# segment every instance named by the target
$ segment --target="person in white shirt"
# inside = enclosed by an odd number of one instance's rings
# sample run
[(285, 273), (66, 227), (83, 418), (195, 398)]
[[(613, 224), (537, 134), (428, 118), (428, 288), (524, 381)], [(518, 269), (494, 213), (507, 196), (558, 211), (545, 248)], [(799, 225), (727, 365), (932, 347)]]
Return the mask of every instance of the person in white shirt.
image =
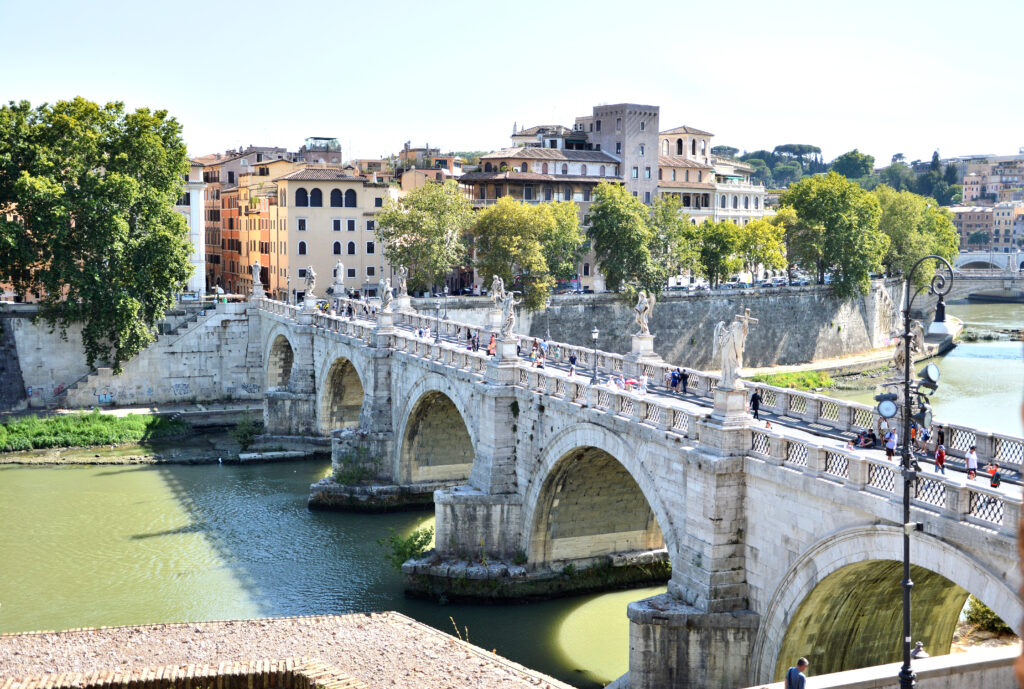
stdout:
[(976, 446), (972, 445), (966, 455), (967, 473), (968, 479), (973, 480), (976, 475), (978, 467), (978, 459), (976, 451)]

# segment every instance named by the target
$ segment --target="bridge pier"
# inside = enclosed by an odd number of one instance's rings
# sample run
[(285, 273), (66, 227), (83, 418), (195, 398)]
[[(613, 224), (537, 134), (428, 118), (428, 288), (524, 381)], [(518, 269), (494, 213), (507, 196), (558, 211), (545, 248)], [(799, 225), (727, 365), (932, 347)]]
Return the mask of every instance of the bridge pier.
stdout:
[(317, 411), (313, 354), (313, 344), (315, 329), (310, 325), (296, 325), (291, 330), (291, 338), (284, 353), (278, 354), (273, 347), (270, 353), (271, 358), (279, 357), (287, 359), (289, 369), (286, 385), (267, 389), (264, 400), (264, 428), (266, 434), (281, 436), (308, 436), (317, 435)]

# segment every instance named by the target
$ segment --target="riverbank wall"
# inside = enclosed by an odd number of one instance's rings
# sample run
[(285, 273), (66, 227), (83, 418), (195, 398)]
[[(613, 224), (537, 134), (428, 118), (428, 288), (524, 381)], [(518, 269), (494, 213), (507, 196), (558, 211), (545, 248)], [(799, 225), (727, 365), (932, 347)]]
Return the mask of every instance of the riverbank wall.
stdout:
[[(893, 334), (897, 329), (903, 285), (899, 280), (875, 280), (868, 294), (839, 300), (828, 286), (790, 287), (673, 294), (659, 298), (648, 326), (655, 336), (654, 349), (664, 360), (697, 369), (714, 369), (713, 336), (717, 322), (731, 322), (734, 315), (748, 310), (759, 321), (749, 329), (743, 363), (749, 367), (795, 364), (862, 353), (894, 344)], [(636, 331), (632, 304), (615, 294), (553, 296), (549, 310), (520, 314), (519, 332), (543, 340), (549, 329), (552, 340), (591, 348), (591, 329), (599, 328), (599, 347), (604, 351), (630, 352), (632, 333)], [(484, 326), (492, 301), (483, 297), (463, 297), (447, 299), (449, 319)], [(415, 299), (412, 306), (430, 315), (436, 314), (436, 299)]]

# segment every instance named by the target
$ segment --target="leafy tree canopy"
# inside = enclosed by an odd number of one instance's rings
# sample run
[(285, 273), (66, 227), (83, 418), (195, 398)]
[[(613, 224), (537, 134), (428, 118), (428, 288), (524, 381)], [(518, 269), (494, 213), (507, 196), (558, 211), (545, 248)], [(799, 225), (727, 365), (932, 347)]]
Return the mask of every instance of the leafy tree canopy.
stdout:
[(25, 101), (0, 107), (0, 281), (10, 282), (17, 293), (36, 295), (40, 299), (41, 316), (65, 337), (69, 325), (81, 323), (83, 344), (90, 369), (100, 360), (120, 372), (122, 364), (154, 341), (153, 328), (191, 276), (190, 249), (185, 218), (174, 209), (190, 165), (178, 122), (165, 111), (140, 109), (127, 114), (122, 103), (97, 104), (81, 98), (33, 107)]
[(821, 150), (818, 146), (803, 144), (783, 144), (775, 147), (774, 151), (776, 154), (787, 155), (798, 159), (802, 162), (807, 155), (813, 154), (817, 155), (821, 154)]
[(870, 155), (861, 153), (856, 149), (852, 150), (839, 156), (831, 163), (832, 170), (848, 178), (853, 179), (866, 177), (872, 174), (874, 166), (874, 157)]
[[(937, 206), (934, 200), (906, 191), (898, 191), (884, 185), (875, 189), (872, 193), (878, 201), (881, 211), (878, 228), (890, 238), (889, 247), (882, 261), (888, 272), (906, 274), (921, 257), (932, 254), (940, 255), (952, 262), (959, 249), (959, 237), (949, 212)], [(929, 279), (928, 271), (918, 270), (922, 281)]]
[(711, 148), (712, 154), (725, 157), (733, 157), (740, 151), (737, 148), (723, 145), (719, 145)]
[(706, 220), (698, 227), (698, 270), (712, 286), (716, 286), (742, 267), (742, 261), (737, 255), (741, 249), (741, 229), (731, 221), (714, 222)]
[(409, 272), (409, 288), (425, 288), (437, 283), (453, 266), (460, 265), (465, 259), (466, 254), (463, 235), (472, 222), (473, 211), (470, 202), (459, 189), (456, 182), (450, 180), (442, 184), (428, 184), (414, 190), (398, 201), (388, 200), (379, 214), (374, 232), (383, 247), (384, 255), (393, 266), (405, 266)]
[(660, 290), (664, 283), (663, 268), (659, 266), (652, 253), (656, 238), (649, 219), (651, 211), (637, 198), (632, 196), (623, 186), (602, 182), (596, 188), (590, 214), (591, 222), (589, 233), (599, 268), (604, 275), (609, 289), (615, 291), (633, 287), (656, 291)]
[(787, 266), (784, 238), (784, 226), (780, 223), (774, 223), (767, 219), (761, 218), (752, 221), (740, 228), (740, 232), (738, 252), (743, 264), (744, 269), (756, 275), (760, 269), (767, 270), (776, 270)]
[(979, 245), (989, 243), (989, 235), (987, 231), (979, 230), (980, 231), (975, 231), (968, 235), (967, 241), (969, 245)]

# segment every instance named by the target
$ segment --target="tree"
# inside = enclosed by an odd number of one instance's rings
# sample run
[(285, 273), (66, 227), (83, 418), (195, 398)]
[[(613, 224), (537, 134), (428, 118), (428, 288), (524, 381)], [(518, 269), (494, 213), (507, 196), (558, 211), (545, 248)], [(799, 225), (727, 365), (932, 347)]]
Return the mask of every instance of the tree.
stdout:
[(980, 230), (973, 232), (968, 236), (967, 243), (970, 245), (978, 245), (987, 244), (990, 238), (988, 232), (983, 230)]
[(821, 153), (821, 149), (816, 146), (804, 144), (787, 144), (774, 147), (774, 153), (782, 155), (789, 156), (798, 160), (802, 165), (806, 156), (812, 154), (816, 155)]
[(905, 157), (903, 153), (896, 153), (892, 157), (891, 162), (892, 166), (898, 163), (905, 163)]
[(711, 153), (717, 156), (730, 157), (734, 157), (740, 151), (737, 148), (723, 145), (719, 145), (711, 148)]
[(766, 219), (762, 218), (750, 222), (739, 229), (739, 245), (738, 250), (744, 269), (756, 276), (759, 268), (770, 270), (780, 269), (787, 266), (784, 239), (784, 228), (779, 224), (773, 223)]
[(437, 283), (445, 274), (465, 260), (464, 233), (471, 223), (473, 213), (470, 202), (459, 189), (456, 182), (450, 180), (442, 184), (428, 184), (414, 190), (398, 201), (388, 200), (379, 214), (374, 233), (382, 244), (385, 257), (394, 266), (405, 266), (409, 272), (408, 280), (410, 288), (425, 288)]
[(880, 179), (882, 183), (898, 191), (913, 189), (916, 182), (916, 177), (910, 167), (901, 162), (895, 162), (880, 171)]
[(185, 218), (173, 208), (183, 192), (182, 180), (190, 166), (179, 123), (165, 111), (140, 109), (128, 114), (120, 102), (102, 105), (79, 98), (33, 108), (25, 101), (0, 107), (0, 281), (10, 283), (16, 292), (38, 296), (41, 316), (66, 339), (68, 326), (80, 323), (87, 364), (91, 369), (101, 360), (120, 373), (122, 364), (154, 341), (153, 329), (191, 275), (190, 249)]
[(575, 202), (569, 201), (543, 203), (533, 207), (537, 210), (542, 250), (550, 273), (555, 280), (572, 280), (577, 273), (585, 240), (585, 236), (579, 222), (579, 209)]
[(870, 155), (861, 153), (856, 149), (852, 150), (839, 156), (830, 164), (833, 171), (850, 179), (866, 177), (873, 172), (874, 162), (874, 157)]
[(692, 224), (681, 203), (675, 196), (658, 196), (652, 206), (649, 223), (651, 230), (651, 248), (652, 260), (657, 267), (657, 290), (667, 281), (668, 277), (696, 267), (696, 226)]
[(790, 242), (791, 250), (802, 263), (815, 266), (819, 284), (823, 282), (826, 270), (833, 270), (832, 288), (840, 296), (848, 296), (859, 290), (865, 294), (870, 286), (869, 274), (880, 269), (881, 260), (888, 248), (889, 238), (877, 228), (881, 212), (876, 198), (835, 171), (826, 175), (805, 178), (791, 187), (780, 196), (780, 205), (792, 207), (798, 218)]
[(619, 185), (603, 181), (596, 188), (590, 214), (591, 222), (589, 233), (598, 266), (604, 275), (608, 288), (616, 292), (632, 286), (657, 291), (663, 286), (651, 253), (653, 233), (649, 221), (649, 208)]
[[(959, 235), (948, 211), (938, 206), (934, 200), (906, 191), (897, 191), (882, 185), (872, 192), (879, 203), (881, 213), (878, 228), (890, 238), (890, 244), (883, 261), (889, 273), (906, 274), (921, 257), (933, 254), (941, 256), (952, 262), (959, 250)], [(919, 283), (924, 284), (930, 277), (928, 271), (921, 271), (918, 275)]]
[(766, 185), (767, 186), (772, 183), (772, 172), (764, 160), (757, 158), (748, 158), (745, 162), (752, 167), (754, 171), (752, 176), (754, 180)]
[(796, 181), (802, 176), (802, 170), (799, 163), (779, 163), (772, 171), (772, 176), (775, 182), (779, 185), (787, 185)]
[(506, 196), (498, 199), (496, 203), (478, 212), (473, 228), (474, 246), (476, 250), (475, 268), (484, 276), (499, 275), (509, 287), (516, 285), (523, 295), (523, 304), (529, 310), (537, 310), (543, 306), (555, 283), (548, 266), (541, 243), (542, 237), (552, 232), (551, 226), (556, 225), (554, 213), (549, 208), (528, 205)]
[(951, 163), (946, 165), (943, 175), (944, 181), (951, 187), (961, 184), (962, 180), (957, 166)]
[(742, 267), (742, 261), (736, 255), (740, 249), (740, 228), (730, 221), (713, 222), (706, 219), (698, 228), (698, 270), (713, 287)]

